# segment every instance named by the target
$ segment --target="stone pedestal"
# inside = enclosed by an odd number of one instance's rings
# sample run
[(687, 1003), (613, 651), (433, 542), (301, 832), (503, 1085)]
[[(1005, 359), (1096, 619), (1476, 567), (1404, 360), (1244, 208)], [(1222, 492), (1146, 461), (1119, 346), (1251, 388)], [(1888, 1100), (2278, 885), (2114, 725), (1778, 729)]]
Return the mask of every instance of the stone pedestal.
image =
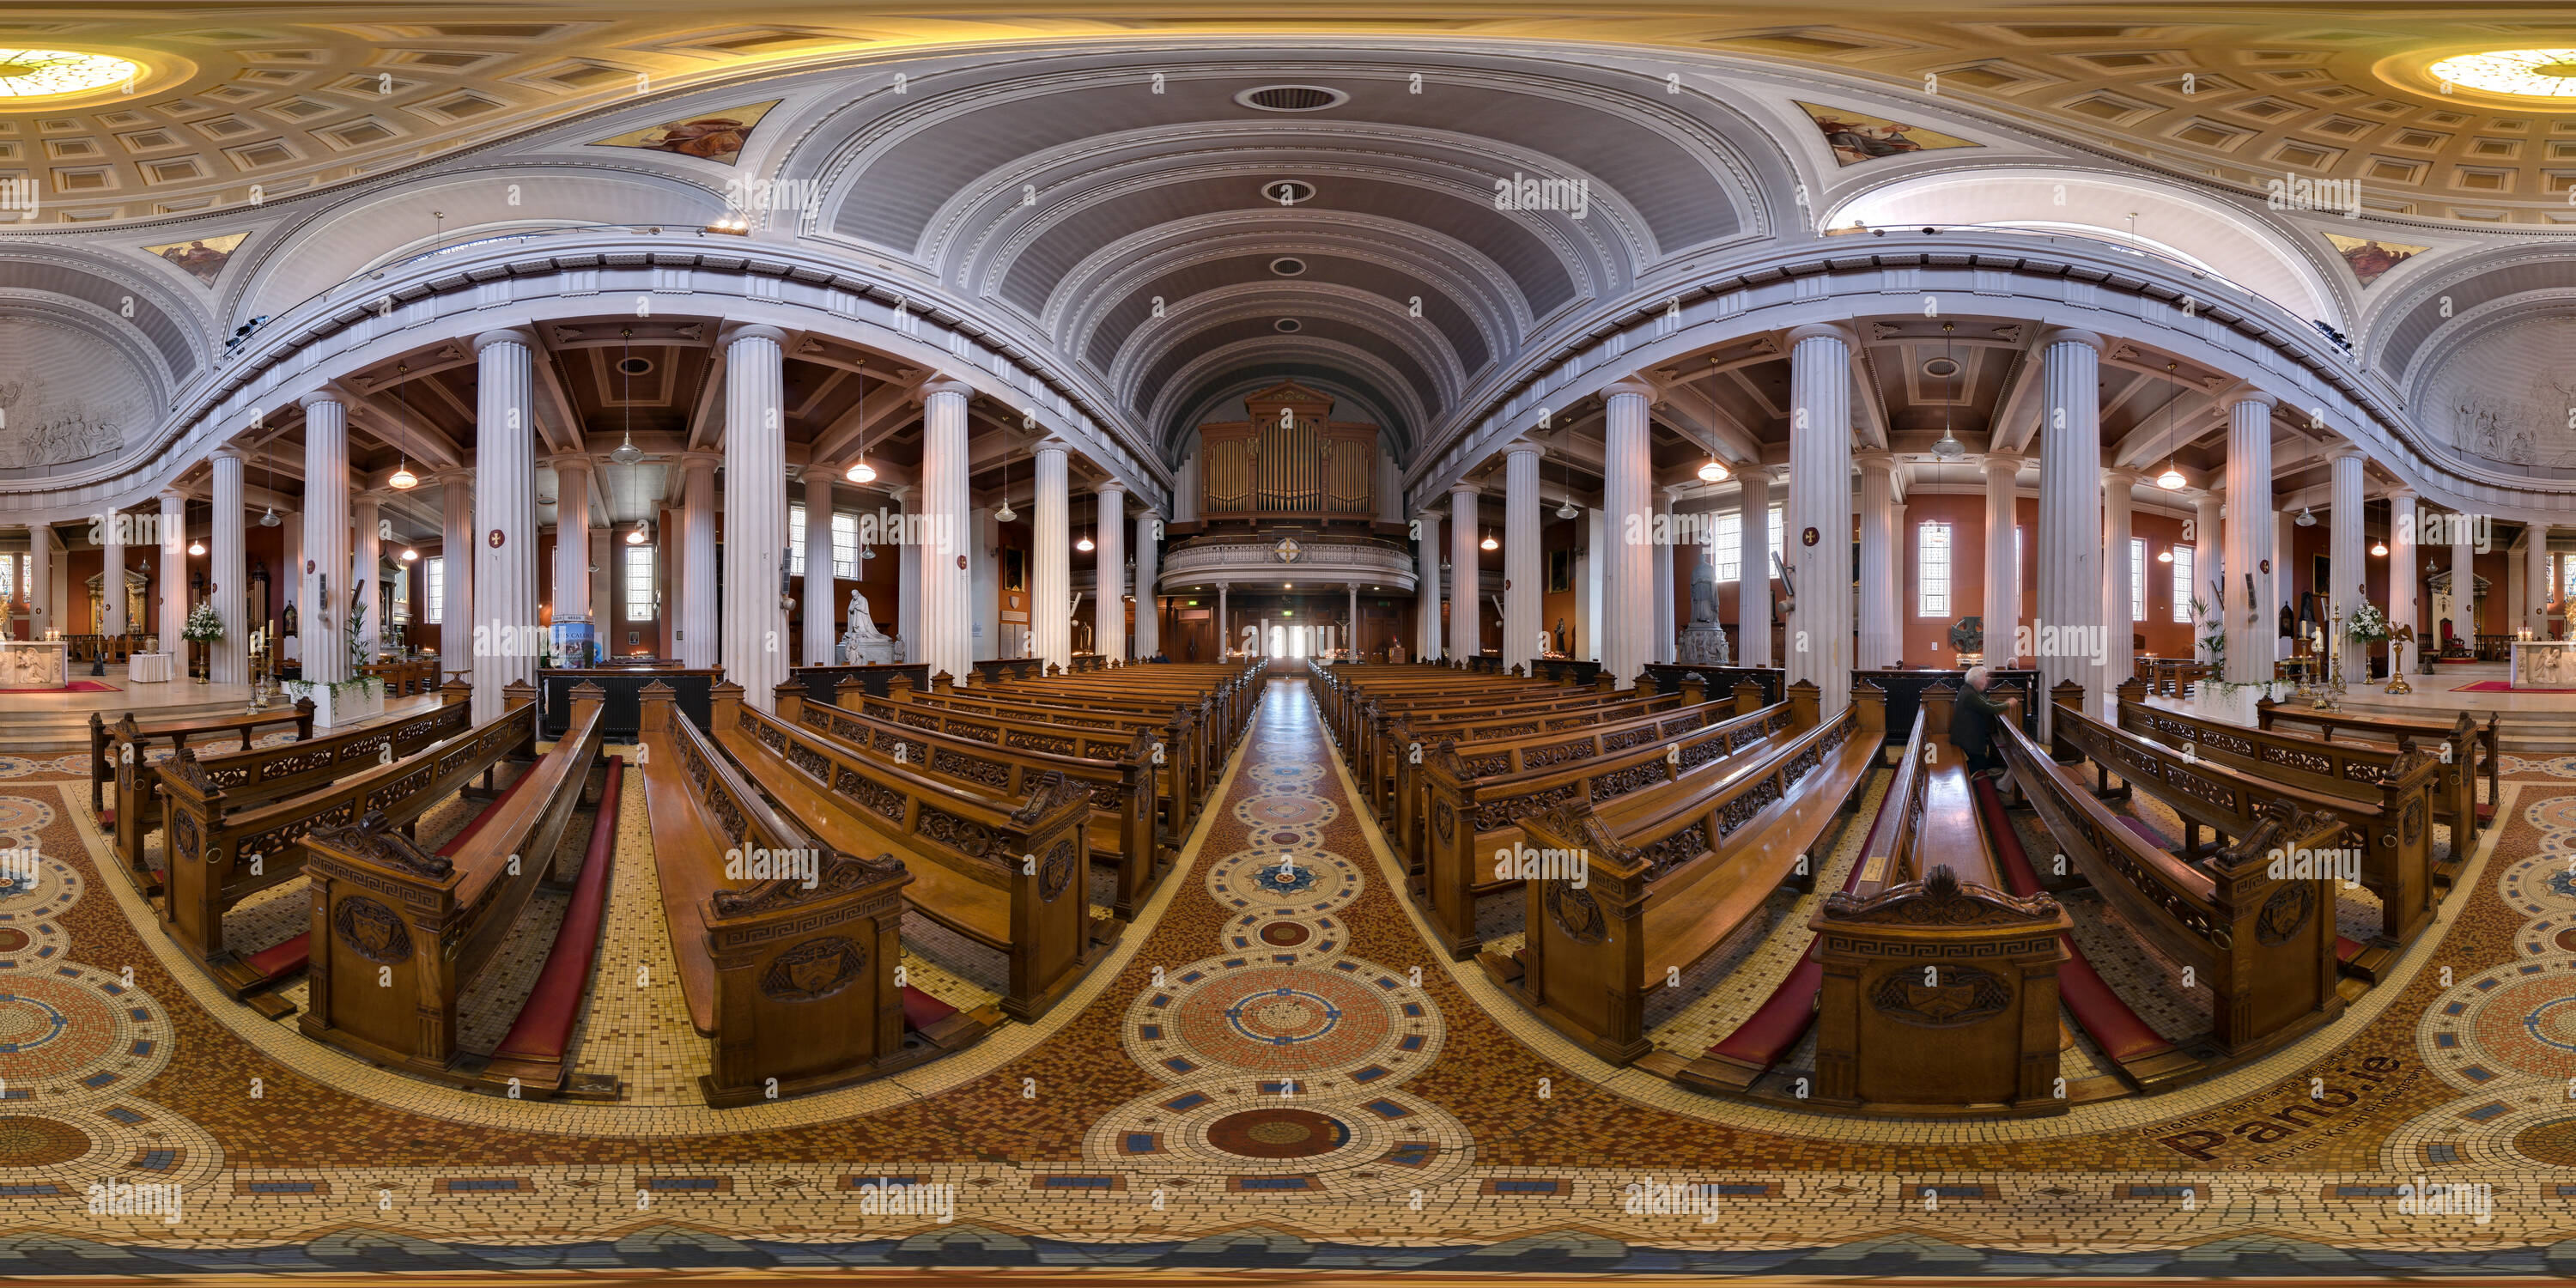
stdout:
[(1733, 666), (1731, 651), (1725, 631), (1715, 623), (1694, 623), (1684, 628), (1678, 636), (1675, 660), (1677, 664), (1685, 666)]

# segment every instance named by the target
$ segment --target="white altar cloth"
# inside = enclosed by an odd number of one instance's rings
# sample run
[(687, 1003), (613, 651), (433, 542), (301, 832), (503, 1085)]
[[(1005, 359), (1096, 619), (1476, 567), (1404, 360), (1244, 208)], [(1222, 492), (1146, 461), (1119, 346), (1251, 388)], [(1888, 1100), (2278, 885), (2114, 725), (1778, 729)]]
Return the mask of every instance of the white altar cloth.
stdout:
[(130, 682), (170, 682), (173, 670), (173, 654), (166, 652), (150, 653), (138, 652), (129, 655), (128, 678)]

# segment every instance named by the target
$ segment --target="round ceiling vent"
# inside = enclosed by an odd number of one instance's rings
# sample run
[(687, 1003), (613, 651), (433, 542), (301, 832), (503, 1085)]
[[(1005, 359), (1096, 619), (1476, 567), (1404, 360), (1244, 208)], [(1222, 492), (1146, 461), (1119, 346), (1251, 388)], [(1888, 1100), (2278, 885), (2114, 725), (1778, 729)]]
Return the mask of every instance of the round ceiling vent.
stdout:
[(1283, 207), (1297, 205), (1312, 199), (1316, 194), (1315, 186), (1305, 181), (1290, 179), (1282, 179), (1265, 183), (1260, 191), (1265, 200)]
[(1950, 357), (1934, 357), (1924, 362), (1921, 367), (1923, 373), (1934, 378), (1947, 379), (1958, 375), (1962, 369), (1962, 365)]
[(1242, 91), (1233, 97), (1238, 104), (1258, 110), (1277, 112), (1309, 112), (1329, 109), (1348, 101), (1349, 95), (1343, 91), (1316, 85), (1283, 84), (1258, 87)]
[(647, 374), (654, 369), (654, 362), (650, 358), (629, 356), (615, 364), (616, 370), (625, 375), (636, 376)]
[(1277, 320), (1274, 324), (1274, 329), (1279, 332), (1286, 333), (1298, 332), (1301, 328), (1301, 323), (1295, 319), (1282, 318)]
[(1272, 260), (1269, 267), (1274, 274), (1282, 276), (1301, 276), (1306, 270), (1307, 265), (1304, 260), (1294, 257), (1282, 257)]

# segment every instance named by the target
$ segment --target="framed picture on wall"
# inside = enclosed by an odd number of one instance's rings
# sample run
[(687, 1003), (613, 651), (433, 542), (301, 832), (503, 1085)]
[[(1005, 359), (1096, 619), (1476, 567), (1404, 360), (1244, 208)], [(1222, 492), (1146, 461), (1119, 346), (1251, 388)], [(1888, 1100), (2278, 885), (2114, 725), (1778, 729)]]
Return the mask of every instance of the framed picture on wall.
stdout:
[(1575, 552), (1569, 549), (1549, 550), (1546, 589), (1548, 593), (1564, 593), (1572, 589)]
[(1000, 552), (1003, 589), (1008, 592), (1026, 593), (1027, 588), (1026, 552), (1018, 549), (1005, 547)]

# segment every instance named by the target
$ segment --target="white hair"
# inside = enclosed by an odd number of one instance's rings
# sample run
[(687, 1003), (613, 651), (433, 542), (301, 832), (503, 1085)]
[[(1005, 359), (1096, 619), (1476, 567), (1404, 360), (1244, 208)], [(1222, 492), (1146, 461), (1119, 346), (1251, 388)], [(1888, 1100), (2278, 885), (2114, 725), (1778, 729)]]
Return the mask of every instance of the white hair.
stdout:
[(1981, 665), (1970, 668), (1964, 677), (1967, 685), (1972, 689), (1980, 691), (1987, 687), (1988, 679), (1988, 673), (1986, 668)]

